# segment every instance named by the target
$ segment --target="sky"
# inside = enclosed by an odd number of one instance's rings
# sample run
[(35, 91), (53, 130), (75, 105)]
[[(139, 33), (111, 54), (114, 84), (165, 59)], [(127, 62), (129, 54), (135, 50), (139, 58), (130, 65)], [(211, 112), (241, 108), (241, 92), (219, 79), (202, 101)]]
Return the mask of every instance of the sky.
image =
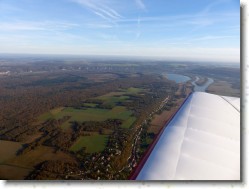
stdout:
[(0, 53), (50, 54), (103, 55), (150, 57), (160, 59), (189, 60), (195, 60), (240, 63), (240, 0), (0, 0)]

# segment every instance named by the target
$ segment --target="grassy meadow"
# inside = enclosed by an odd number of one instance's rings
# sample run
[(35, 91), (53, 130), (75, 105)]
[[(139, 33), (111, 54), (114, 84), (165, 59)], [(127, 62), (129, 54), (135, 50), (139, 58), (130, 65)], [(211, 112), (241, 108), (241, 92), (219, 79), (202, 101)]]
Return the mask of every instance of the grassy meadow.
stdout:
[[(128, 109), (125, 106), (119, 105), (123, 102), (131, 100), (129, 95), (137, 95), (145, 90), (141, 88), (133, 88), (121, 89), (115, 92), (111, 92), (93, 99), (92, 98), (93, 102), (87, 102), (83, 103), (81, 107), (59, 107), (51, 110), (45, 113), (38, 117), (38, 121), (42, 122), (46, 121), (50, 119), (54, 119), (59, 120), (66, 116), (71, 118), (64, 122), (60, 126), (64, 131), (68, 130), (71, 126), (71, 122), (79, 122), (81, 123), (89, 121), (96, 121), (101, 122), (110, 119), (118, 119), (122, 121), (121, 128), (128, 129), (132, 127), (135, 122), (137, 118), (133, 115), (132, 111)], [(75, 143), (71, 146), (69, 150), (74, 152), (78, 151), (84, 147), (88, 153), (99, 152), (105, 148), (106, 142), (108, 139), (108, 135), (101, 135), (93, 132), (90, 136), (83, 136), (79, 137)], [(95, 100), (99, 101), (94, 103), (94, 99)], [(107, 106), (109, 108), (102, 108)]]
[(87, 153), (89, 153), (100, 152), (104, 150), (106, 143), (108, 139), (108, 135), (94, 135), (90, 136), (85, 136), (79, 137), (77, 141), (71, 146), (70, 150), (74, 152), (76, 152), (85, 147)]

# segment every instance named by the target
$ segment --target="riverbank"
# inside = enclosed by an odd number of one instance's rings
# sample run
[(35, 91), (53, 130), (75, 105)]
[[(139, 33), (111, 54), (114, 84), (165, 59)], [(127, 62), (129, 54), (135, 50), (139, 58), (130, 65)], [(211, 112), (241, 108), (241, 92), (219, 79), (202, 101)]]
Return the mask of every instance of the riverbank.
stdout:
[[(194, 91), (202, 92), (206, 92), (207, 88), (215, 81), (211, 78), (207, 78), (207, 81), (204, 83), (203, 81), (199, 82), (199, 80), (203, 80), (198, 77), (196, 77), (196, 80), (192, 82), (192, 84), (194, 87)], [(197, 84), (199, 83), (202, 83), (202, 85)]]

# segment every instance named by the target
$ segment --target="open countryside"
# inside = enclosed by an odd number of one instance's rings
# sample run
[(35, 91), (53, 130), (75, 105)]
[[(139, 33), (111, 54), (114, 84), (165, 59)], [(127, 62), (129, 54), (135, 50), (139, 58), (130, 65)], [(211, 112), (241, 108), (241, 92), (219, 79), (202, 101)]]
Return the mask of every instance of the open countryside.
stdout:
[[(126, 179), (136, 167), (139, 161), (159, 132), (189, 94), (195, 90), (194, 81), (199, 78), (198, 84), (215, 93), (226, 95), (239, 95), (239, 69), (233, 68), (224, 68), (217, 75), (209, 74), (222, 68), (206, 66), (187, 65), (183, 63), (178, 67), (173, 63), (161, 64), (161, 62), (132, 64), (121, 64), (93, 61), (91, 66), (77, 63), (67, 64), (60, 62), (47, 67), (39, 67), (35, 60), (33, 64), (9, 67), (9, 75), (1, 76), (0, 85), (2, 89), (0, 96), (0, 104), (5, 111), (1, 113), (1, 153), (5, 154), (0, 160), (0, 177), (6, 179)], [(167, 78), (168, 70), (175, 71), (174, 77)], [(221, 82), (226, 83), (224, 90), (218, 86)], [(212, 78), (214, 82), (207, 86), (208, 78)], [(106, 70), (107, 64), (111, 70)], [(33, 70), (31, 73), (26, 70)], [(98, 79), (94, 79), (94, 74)], [(16, 90), (20, 91), (14, 94)], [(227, 75), (231, 75), (228, 79)]]

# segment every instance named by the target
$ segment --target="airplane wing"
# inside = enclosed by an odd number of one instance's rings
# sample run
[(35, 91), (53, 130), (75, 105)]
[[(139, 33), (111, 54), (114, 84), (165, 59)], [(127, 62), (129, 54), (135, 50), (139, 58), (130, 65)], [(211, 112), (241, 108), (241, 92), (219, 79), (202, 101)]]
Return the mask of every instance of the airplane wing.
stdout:
[(227, 97), (201, 92), (194, 92), (188, 97), (167, 125), (161, 131), (149, 148), (147, 152), (129, 179), (136, 180), (240, 180), (240, 98)]

